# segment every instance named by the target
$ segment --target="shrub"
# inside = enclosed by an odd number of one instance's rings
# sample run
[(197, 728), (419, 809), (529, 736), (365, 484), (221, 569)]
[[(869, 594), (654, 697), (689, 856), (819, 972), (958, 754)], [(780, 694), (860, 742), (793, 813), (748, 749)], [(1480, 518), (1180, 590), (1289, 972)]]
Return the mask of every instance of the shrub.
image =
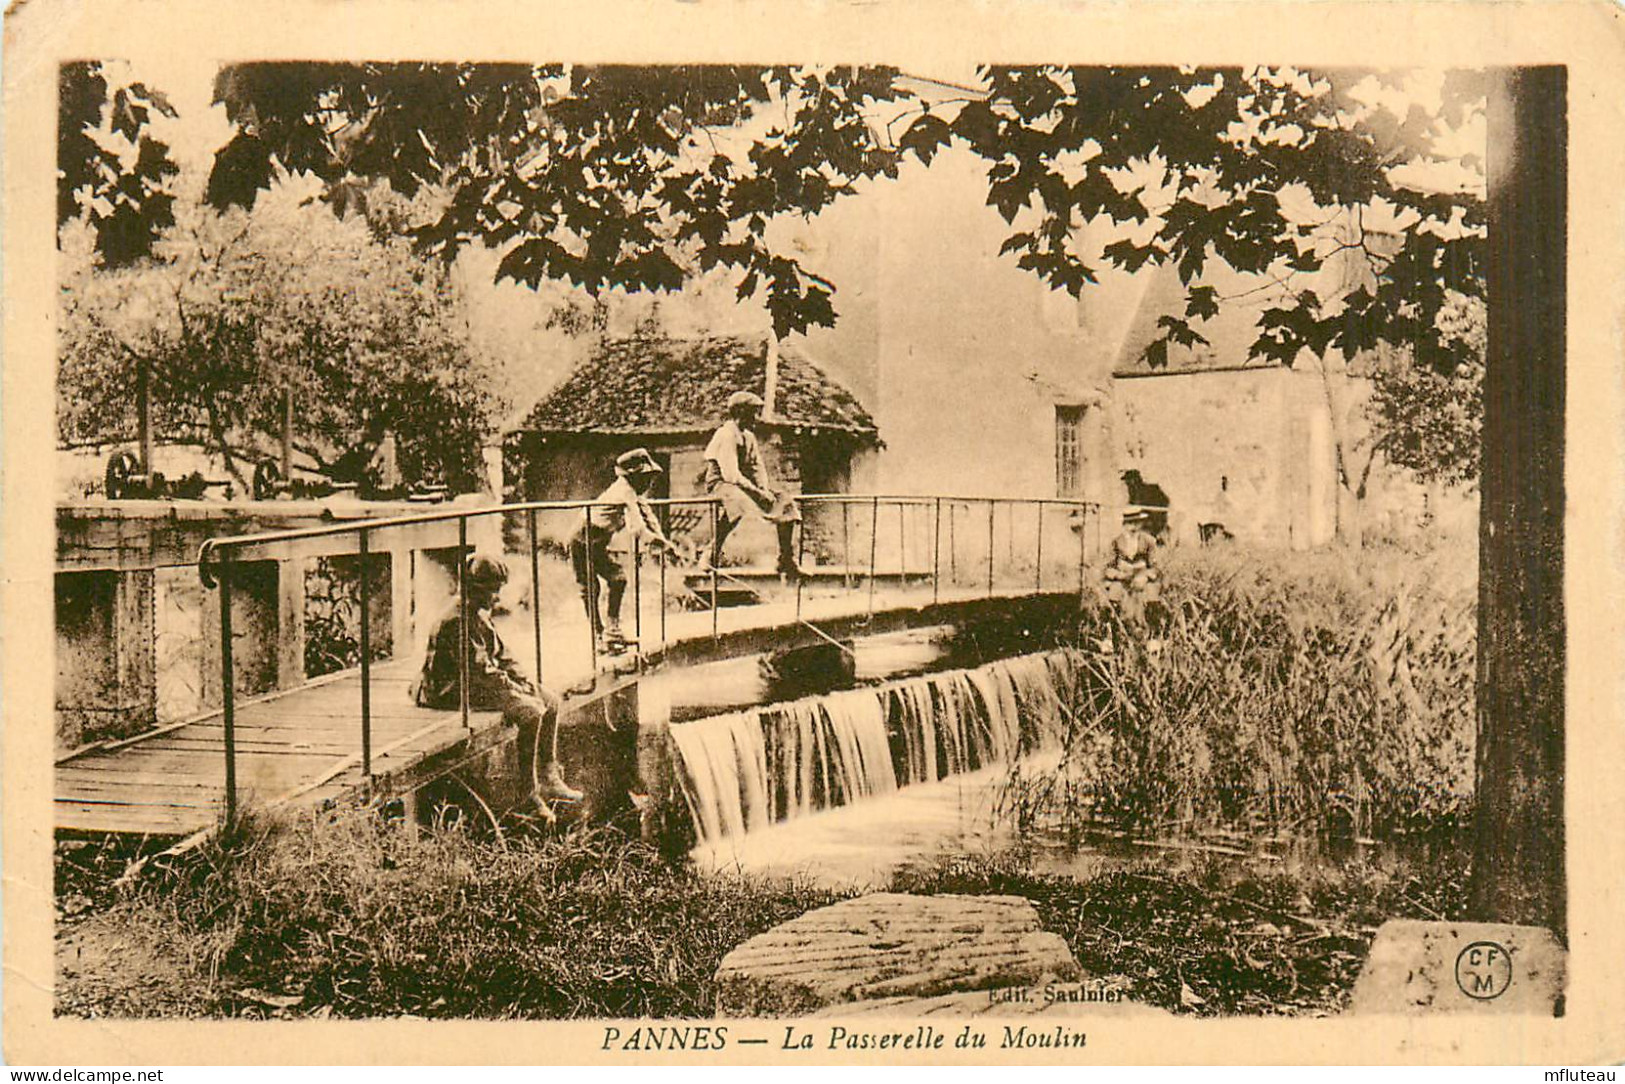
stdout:
[[(322, 558), (315, 560), (306, 575), (305, 600), (304, 666), (306, 676), (312, 678), (360, 665), (361, 569), (358, 558)], [(389, 657), (391, 633), (388, 621), (378, 621), (375, 615), (369, 628), (373, 660)], [(369, 569), (369, 589), (374, 598), (387, 597), (389, 590), (387, 567), (375, 557)]]
[(1167, 564), (1160, 650), (1148, 649), (1145, 631), (1125, 628), (1110, 610), (1096, 611), (1079, 630), (1085, 653), (1065, 747), (1058, 766), (1011, 781), (1029, 817), (1074, 829), (1091, 822), (1140, 833), (1175, 824), (1220, 825), (1256, 832), (1295, 831), (1364, 836), (1449, 832), (1463, 823), (1471, 802), (1474, 713), (1475, 601), (1470, 572), (1445, 556), (1426, 558), (1395, 552), (1272, 554), (1227, 548), (1175, 555)]

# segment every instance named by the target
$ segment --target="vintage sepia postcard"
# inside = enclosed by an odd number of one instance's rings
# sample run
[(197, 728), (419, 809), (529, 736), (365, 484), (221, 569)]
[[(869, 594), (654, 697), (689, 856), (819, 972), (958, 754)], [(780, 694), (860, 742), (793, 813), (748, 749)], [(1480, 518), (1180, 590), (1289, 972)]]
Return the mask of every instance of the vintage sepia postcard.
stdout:
[(31, 0), (8, 13), (5, 44), (4, 694), (5, 1056), (11, 1063), (1111, 1064), (1129, 1062), (1613, 1063), (1622, 1057), (1621, 501), (1625, 17), (1608, 3), (406, 4), (383, 0), (219, 6)]

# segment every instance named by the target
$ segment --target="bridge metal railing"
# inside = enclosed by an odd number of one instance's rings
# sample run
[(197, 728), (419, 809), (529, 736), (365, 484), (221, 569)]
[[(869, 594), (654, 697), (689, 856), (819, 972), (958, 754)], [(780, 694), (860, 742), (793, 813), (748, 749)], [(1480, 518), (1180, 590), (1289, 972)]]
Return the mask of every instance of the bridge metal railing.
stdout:
[[(810, 532), (823, 556), (835, 547), (834, 509), (840, 509), (840, 591), (866, 590), (866, 615), (875, 613), (877, 582), (892, 576), (905, 591), (910, 585), (911, 553), (915, 588), (929, 584), (933, 604), (941, 601), (944, 588), (974, 588), (992, 597), (1002, 584), (996, 549), (998, 521), (1003, 510), (1007, 548), (1002, 581), (1006, 587), (1026, 585), (1011, 579), (1019, 571), (1023, 576), (1029, 551), (1016, 542), (1031, 514), (1031, 587), (1042, 592), (1045, 582), (1045, 523), (1076, 537), (1076, 587), (1084, 589), (1091, 555), (1101, 550), (1100, 505), (1082, 499), (944, 495), (802, 494), (795, 498), (805, 515), (796, 558), (805, 572), (794, 580), (795, 621), (832, 640), (802, 614), (804, 585), (828, 564), (805, 564)], [(570, 538), (584, 537), (592, 509), (619, 507), (615, 502), (571, 500), (522, 502), (484, 507), (447, 508), (415, 514), (208, 539), (199, 550), (196, 567), (205, 587), (219, 590), (220, 659), (226, 814), (234, 820), (238, 806), (236, 759), (236, 677), (233, 654), (232, 595), (237, 566), (259, 549), (258, 560), (275, 559), (277, 548), (315, 539), (354, 536), (359, 566), (359, 767), (369, 783), (373, 779), (372, 686), (373, 650), (369, 557), (380, 552), (375, 542), (388, 531), (455, 522), (455, 597), (459, 631), (459, 709), (464, 730), (472, 729), (469, 695), (470, 617), (467, 577), (471, 522), (495, 516), (521, 533), (529, 571), (529, 605), (537, 684), (545, 678), (542, 554), (546, 548), (538, 522), (539, 516), (581, 516)], [(729, 571), (707, 561), (688, 573), (704, 580), (706, 591), (697, 599), (687, 585), (674, 595), (667, 579), (673, 556), (658, 546), (657, 610), (661, 645), (667, 642), (666, 615), (677, 598), (710, 610), (712, 638), (718, 637), (722, 581), (750, 586)], [(707, 545), (716, 532), (722, 502), (713, 496), (646, 499), (668, 528), (678, 510), (698, 510)], [(641, 547), (634, 544), (628, 587), (633, 609), (634, 639), (641, 640), (644, 605)], [(889, 550), (895, 537), (895, 567), (883, 572), (879, 561), (883, 533)], [(598, 669), (599, 644), (591, 618), (586, 623), (594, 674)], [(585, 545), (585, 578), (596, 587), (593, 546)], [(895, 536), (881, 524), (894, 509), (898, 516)], [(860, 567), (853, 563), (854, 529), (858, 549), (868, 553)], [(986, 540), (985, 557), (969, 540)], [(693, 527), (672, 533), (697, 534)]]

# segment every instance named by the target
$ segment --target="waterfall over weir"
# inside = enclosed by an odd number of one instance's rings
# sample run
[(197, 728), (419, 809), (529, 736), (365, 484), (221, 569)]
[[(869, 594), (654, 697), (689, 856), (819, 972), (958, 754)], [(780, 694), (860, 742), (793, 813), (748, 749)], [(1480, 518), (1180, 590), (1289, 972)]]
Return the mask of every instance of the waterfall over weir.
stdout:
[(700, 841), (712, 842), (896, 790), (900, 786), (932, 782), (1019, 758), (1055, 744), (1065, 727), (1061, 691), (1075, 687), (1078, 658), (1073, 652), (1057, 651), (1000, 660), (975, 669), (936, 673), (672, 725), (669, 732), (677, 754), (679, 779)]

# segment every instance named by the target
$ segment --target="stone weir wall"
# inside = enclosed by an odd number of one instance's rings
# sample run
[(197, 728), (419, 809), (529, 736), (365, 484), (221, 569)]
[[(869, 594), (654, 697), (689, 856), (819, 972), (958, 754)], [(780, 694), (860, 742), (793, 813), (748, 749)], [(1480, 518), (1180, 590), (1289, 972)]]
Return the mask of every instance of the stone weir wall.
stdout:
[[(933, 673), (851, 687), (851, 670), (847, 652), (822, 640), (772, 652), (773, 679), (761, 686), (770, 703), (683, 722), (685, 704), (674, 702), (663, 669), (750, 653), (764, 646), (760, 633), (689, 644), (642, 675), (600, 676), (599, 688), (566, 695), (558, 745), (566, 777), (588, 795), (582, 805), (556, 808), (560, 820), (600, 820), (637, 814), (644, 834), (670, 850), (686, 850), (703, 838), (717, 838), (1024, 755), (1050, 744), (1062, 719), (1058, 699), (1073, 682), (1077, 656), (1059, 646), (1078, 619), (1077, 599), (1051, 595), (957, 605)], [(452, 800), (469, 783), (497, 815), (528, 811), (528, 784), (511, 733), (488, 751), (457, 766), (460, 782), (441, 787)], [(922, 625), (941, 625), (943, 613), (928, 607), (915, 613)], [(781, 699), (787, 691), (820, 687), (818, 695)], [(425, 781), (448, 765), (426, 765), (416, 778)]]
[(926, 783), (1017, 760), (1058, 744), (1067, 726), (1066, 705), (1078, 683), (1079, 655), (1066, 649), (996, 661), (974, 669), (941, 672), (673, 725), (668, 733), (674, 750), (675, 778), (699, 840), (712, 843), (827, 809), (883, 796), (909, 785)]
[[(1065, 721), (1060, 700), (1075, 683), (1076, 656), (1063, 648), (1079, 623), (1078, 597), (1057, 594), (1016, 599), (988, 599), (970, 607), (960, 604), (947, 624), (931, 673), (852, 686), (849, 650), (826, 643), (806, 644), (772, 653), (773, 681), (764, 684), (765, 704), (700, 718), (686, 717), (685, 706), (646, 697), (639, 734), (637, 775), (651, 799), (644, 825), (675, 847), (747, 832), (759, 827), (1023, 756), (1053, 743)], [(941, 623), (944, 615), (923, 609), (916, 617), (921, 624)]]

